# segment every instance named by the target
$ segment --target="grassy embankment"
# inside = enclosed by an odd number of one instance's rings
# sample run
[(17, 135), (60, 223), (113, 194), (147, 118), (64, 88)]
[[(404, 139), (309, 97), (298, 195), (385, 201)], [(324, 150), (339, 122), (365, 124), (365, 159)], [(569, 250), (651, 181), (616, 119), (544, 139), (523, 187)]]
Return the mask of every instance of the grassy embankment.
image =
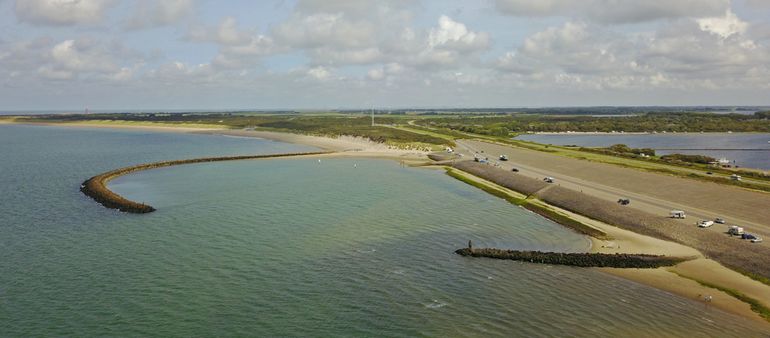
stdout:
[(263, 155), (215, 157), (168, 161), (150, 163), (121, 168), (103, 173), (90, 178), (83, 182), (80, 189), (84, 194), (90, 197), (107, 208), (116, 209), (124, 212), (141, 214), (155, 211), (157, 209), (143, 203), (139, 203), (126, 199), (110, 190), (106, 186), (108, 182), (117, 177), (139, 171), (157, 168), (179, 165), (197, 163), (227, 161), (271, 158), (325, 154), (329, 152), (310, 152), (306, 153), (298, 153)]
[(747, 296), (739, 291), (733, 289), (710, 283), (694, 278), (684, 275), (673, 270), (669, 269), (669, 271), (679, 276), (680, 277), (692, 280), (706, 287), (715, 289), (724, 292), (729, 295), (737, 299), (750, 305), (752, 311), (756, 312), (758, 314), (763, 318), (769, 322), (770, 322), (770, 308), (769, 308), (757, 300), (748, 296)]
[(540, 215), (566, 227), (578, 233), (601, 239), (608, 239), (607, 234), (599, 230), (559, 213), (548, 207), (537, 202), (531, 198), (518, 198), (500, 188), (474, 180), (450, 168), (446, 168), (446, 173), (450, 176), (460, 181), (480, 189), (492, 195), (505, 200), (512, 204), (525, 208)]

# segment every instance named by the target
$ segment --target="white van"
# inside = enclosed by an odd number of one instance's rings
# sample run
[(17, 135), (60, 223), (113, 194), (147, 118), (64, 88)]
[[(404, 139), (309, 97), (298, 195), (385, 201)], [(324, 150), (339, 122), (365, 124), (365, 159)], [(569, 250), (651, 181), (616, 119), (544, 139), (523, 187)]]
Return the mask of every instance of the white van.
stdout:
[(672, 210), (670, 213), (670, 217), (672, 218), (685, 219), (686, 217), (685, 212), (681, 210)]

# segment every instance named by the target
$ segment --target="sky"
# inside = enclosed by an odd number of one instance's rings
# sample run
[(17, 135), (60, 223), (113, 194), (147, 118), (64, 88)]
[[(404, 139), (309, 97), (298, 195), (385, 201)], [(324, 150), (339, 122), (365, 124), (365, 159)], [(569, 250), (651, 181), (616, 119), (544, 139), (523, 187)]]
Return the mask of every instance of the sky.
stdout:
[(504, 107), (644, 105), (770, 105), (770, 0), (379, 0), (293, 0), (235, 1), (219, 0), (0, 0), (0, 110), (169, 109), (293, 109)]

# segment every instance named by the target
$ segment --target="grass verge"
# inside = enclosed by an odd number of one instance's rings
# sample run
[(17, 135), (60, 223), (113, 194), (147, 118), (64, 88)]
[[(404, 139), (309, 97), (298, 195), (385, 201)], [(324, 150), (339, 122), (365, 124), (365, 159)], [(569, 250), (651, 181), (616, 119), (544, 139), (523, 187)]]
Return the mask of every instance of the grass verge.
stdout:
[(767, 321), (770, 322), (770, 308), (769, 308), (757, 300), (746, 295), (736, 290), (729, 288), (724, 287), (717, 285), (701, 280), (684, 275), (672, 270), (668, 270), (674, 273), (680, 277), (692, 280), (706, 287), (712, 288), (723, 292), (737, 299), (750, 305), (752, 311), (756, 312), (758, 314)]
[(521, 206), (546, 218), (581, 234), (587, 235), (599, 239), (610, 239), (606, 233), (555, 211), (547, 207), (522, 198), (517, 198), (502, 190), (480, 182), (471, 179), (453, 169), (446, 168), (446, 174), (460, 181), (475, 187), (492, 195), (505, 200), (514, 205)]

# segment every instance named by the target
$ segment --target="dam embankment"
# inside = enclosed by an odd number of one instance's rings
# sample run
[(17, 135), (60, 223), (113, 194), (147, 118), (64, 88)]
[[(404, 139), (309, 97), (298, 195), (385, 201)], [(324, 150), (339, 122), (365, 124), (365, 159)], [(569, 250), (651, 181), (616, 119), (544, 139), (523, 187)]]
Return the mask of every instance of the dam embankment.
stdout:
[(704, 256), (761, 281), (767, 281), (770, 276), (770, 265), (766, 264), (766, 257), (770, 257), (770, 246), (758, 245), (732, 237), (724, 233), (701, 229), (689, 222), (680, 222), (662, 215), (655, 215), (643, 210), (622, 206), (617, 203), (564, 187), (552, 185), (539, 180), (508, 171), (489, 165), (472, 161), (463, 161), (452, 164), (455, 168), (507, 188), (541, 200), (549, 204), (620, 228), (663, 240), (676, 242), (699, 250)]
[(124, 212), (141, 214), (155, 211), (156, 209), (149, 205), (129, 200), (123, 197), (107, 188), (107, 183), (113, 179), (134, 172), (152, 169), (179, 165), (199, 163), (228, 161), (262, 159), (286, 157), (294, 157), (327, 154), (332, 152), (308, 152), (304, 153), (296, 153), (261, 155), (229, 156), (225, 157), (212, 157), (178, 160), (149, 163), (115, 169), (92, 177), (83, 182), (80, 189), (85, 195), (93, 199), (105, 207), (119, 210)]

